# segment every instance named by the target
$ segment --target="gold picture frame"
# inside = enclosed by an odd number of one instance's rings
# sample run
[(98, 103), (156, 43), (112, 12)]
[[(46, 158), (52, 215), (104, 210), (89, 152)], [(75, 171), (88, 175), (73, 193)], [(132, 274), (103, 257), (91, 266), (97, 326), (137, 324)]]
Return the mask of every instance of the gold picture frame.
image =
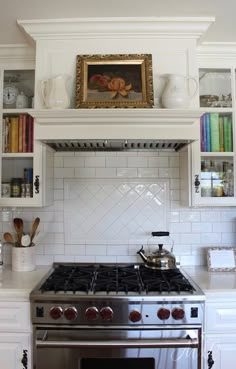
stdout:
[(152, 108), (154, 100), (153, 95), (152, 54), (98, 54), (96, 55), (77, 55), (76, 62), (76, 108)]
[(236, 247), (210, 247), (208, 248), (207, 249), (207, 267), (208, 271), (232, 272), (236, 272)]

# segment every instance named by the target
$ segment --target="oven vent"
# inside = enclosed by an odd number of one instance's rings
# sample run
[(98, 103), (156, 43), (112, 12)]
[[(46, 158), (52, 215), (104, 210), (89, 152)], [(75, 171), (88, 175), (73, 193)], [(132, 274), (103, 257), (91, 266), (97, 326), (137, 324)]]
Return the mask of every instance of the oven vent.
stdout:
[(100, 140), (93, 139), (95, 140), (43, 140), (43, 142), (52, 148), (56, 151), (62, 152), (67, 151), (129, 151), (133, 150), (135, 151), (140, 150), (147, 151), (145, 150), (154, 151), (164, 150), (169, 151), (178, 151), (187, 145), (194, 141), (192, 140), (178, 140), (178, 142), (175, 140), (111, 140)]

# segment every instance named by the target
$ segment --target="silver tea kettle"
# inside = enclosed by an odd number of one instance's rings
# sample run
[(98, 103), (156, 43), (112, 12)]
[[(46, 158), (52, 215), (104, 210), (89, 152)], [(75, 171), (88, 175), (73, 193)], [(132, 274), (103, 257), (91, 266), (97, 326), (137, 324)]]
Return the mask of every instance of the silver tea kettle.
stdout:
[[(151, 254), (147, 256), (145, 255), (144, 250), (142, 245), (141, 249), (136, 253), (140, 255), (142, 259), (145, 263), (144, 265), (148, 268), (149, 268), (157, 270), (163, 270), (176, 269), (176, 260), (174, 255), (172, 254), (173, 250), (173, 240), (172, 243), (171, 252), (163, 248), (163, 244), (158, 244), (158, 249)], [(158, 237), (169, 236), (169, 232), (165, 232), (162, 231), (158, 232), (152, 232), (152, 236), (154, 237)]]

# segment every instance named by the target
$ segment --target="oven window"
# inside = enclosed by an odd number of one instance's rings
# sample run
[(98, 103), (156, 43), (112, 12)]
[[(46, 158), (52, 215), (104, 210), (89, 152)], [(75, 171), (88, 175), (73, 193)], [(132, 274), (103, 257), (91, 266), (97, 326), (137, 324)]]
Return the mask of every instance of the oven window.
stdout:
[(82, 358), (80, 364), (80, 368), (83, 369), (132, 369), (130, 368), (139, 369), (155, 369), (155, 363), (154, 358), (111, 358), (108, 359), (104, 358), (92, 358), (94, 359), (86, 358)]

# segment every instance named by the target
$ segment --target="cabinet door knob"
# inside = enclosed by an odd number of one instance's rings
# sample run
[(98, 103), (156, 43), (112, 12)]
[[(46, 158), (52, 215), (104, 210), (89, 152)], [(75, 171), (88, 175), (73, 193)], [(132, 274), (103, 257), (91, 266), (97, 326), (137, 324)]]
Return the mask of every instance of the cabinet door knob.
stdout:
[(35, 190), (35, 194), (39, 194), (39, 175), (36, 175), (35, 178), (34, 184)]

